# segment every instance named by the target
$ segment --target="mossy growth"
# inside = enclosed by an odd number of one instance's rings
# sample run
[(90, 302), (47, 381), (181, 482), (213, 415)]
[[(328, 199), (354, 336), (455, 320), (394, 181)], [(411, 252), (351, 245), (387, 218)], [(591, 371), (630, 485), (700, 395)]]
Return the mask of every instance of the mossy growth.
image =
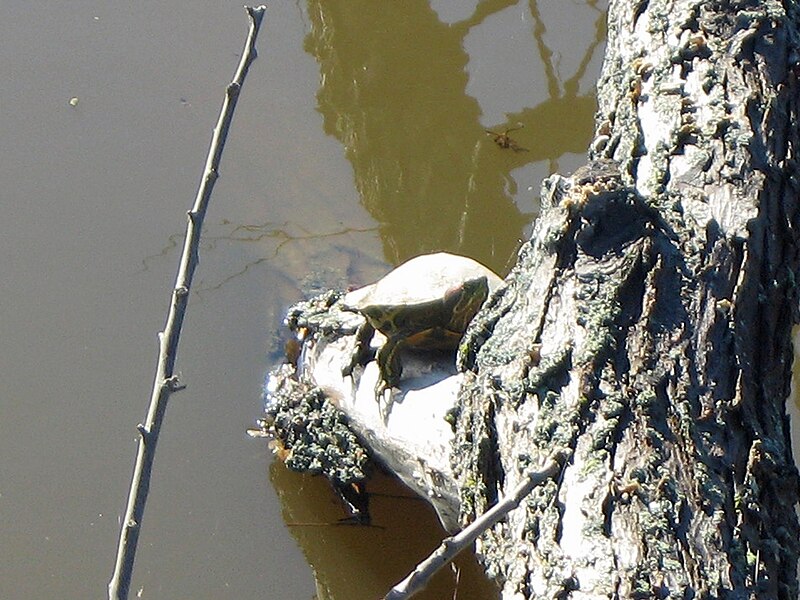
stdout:
[(370, 458), (367, 448), (362, 445), (348, 424), (346, 416), (333, 405), (319, 388), (301, 389), (301, 384), (293, 382), (265, 395), (265, 420), (269, 432), (281, 446), (286, 466), (294, 471), (325, 475), (335, 486), (345, 486), (366, 480), (369, 474)]

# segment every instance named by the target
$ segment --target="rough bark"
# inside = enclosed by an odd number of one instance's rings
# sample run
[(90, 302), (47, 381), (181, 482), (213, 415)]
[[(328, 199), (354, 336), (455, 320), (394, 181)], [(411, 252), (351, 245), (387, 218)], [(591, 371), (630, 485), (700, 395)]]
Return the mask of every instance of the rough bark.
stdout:
[(540, 487), (516, 510), (480, 538), (476, 546), (490, 574), (503, 584), (502, 598), (798, 598), (798, 476), (791, 453), (785, 403), (789, 391), (792, 324), (797, 322), (798, 212), (798, 8), (791, 2), (611, 1), (607, 55), (598, 87), (599, 109), (590, 164), (569, 178), (553, 175), (543, 185), (541, 217), (505, 287), (472, 323), (461, 365), (469, 371), (462, 386), (453, 464), (461, 489), (461, 519), (468, 523), (516, 486), (523, 474), (558, 445), (572, 454), (560, 476)]

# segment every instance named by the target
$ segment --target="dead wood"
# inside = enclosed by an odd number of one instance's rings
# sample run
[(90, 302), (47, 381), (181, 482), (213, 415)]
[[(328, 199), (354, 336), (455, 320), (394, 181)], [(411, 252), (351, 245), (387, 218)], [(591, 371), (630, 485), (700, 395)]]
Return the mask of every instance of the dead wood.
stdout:
[(522, 475), (557, 446), (572, 449), (572, 460), (560, 477), (536, 488), (517, 510), (478, 539), (477, 548), (490, 575), (503, 584), (502, 598), (797, 598), (798, 522), (798, 478), (791, 451), (785, 407), (792, 359), (791, 328), (797, 322), (798, 228), (798, 12), (795, 3), (657, 1), (610, 2), (608, 50), (598, 88), (599, 108), (590, 163), (568, 178), (553, 174), (543, 185), (541, 216), (502, 292), (472, 323), (462, 366), (469, 371), (461, 390), (453, 466), (460, 485), (462, 524), (471, 522), (517, 485)]

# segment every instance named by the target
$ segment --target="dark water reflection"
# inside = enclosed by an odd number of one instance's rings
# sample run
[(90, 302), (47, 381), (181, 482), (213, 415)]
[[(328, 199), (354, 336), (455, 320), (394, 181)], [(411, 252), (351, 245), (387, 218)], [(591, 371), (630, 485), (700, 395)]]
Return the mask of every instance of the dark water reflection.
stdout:
[[(284, 518), (291, 533), (302, 549), (315, 574), (318, 600), (329, 600), (345, 598), (378, 598), (383, 596), (392, 584), (401, 580), (413, 569), (416, 563), (436, 548), (444, 534), (433, 511), (421, 500), (410, 495), (408, 490), (392, 479), (380, 473), (375, 474), (370, 482), (370, 509), (373, 525), (369, 527), (336, 524), (344, 515), (342, 506), (326, 483), (319, 478), (302, 476), (289, 472), (276, 462), (270, 469), (270, 479), (277, 490), (284, 508)], [(433, 600), (453, 597), (454, 590), (458, 588), (458, 597), (464, 599), (484, 599), (496, 596), (496, 589), (487, 580), (471, 555), (465, 554), (456, 561), (457, 573), (450, 569), (443, 569), (417, 597), (423, 600)]]
[[(552, 65), (546, 66), (550, 80), (539, 83), (552, 93), (546, 102), (508, 114), (506, 122), (492, 125), (499, 133), (510, 127), (524, 127), (513, 134), (520, 149), (499, 148), (486, 133), (479, 101), (467, 93), (470, 57), (465, 49), (465, 38), (489, 18), (517, 4), (508, 0), (480, 2), (469, 17), (454, 23), (444, 23), (426, 0), (379, 4), (367, 0), (309, 1), (311, 29), (305, 46), (321, 65), (321, 83), (318, 99), (326, 131), (340, 140), (351, 163), (362, 203), (379, 224), (386, 257), (393, 264), (423, 252), (442, 250), (466, 253), (501, 271), (505, 268), (532, 216), (521, 212), (512, 198), (518, 191), (511, 171), (540, 160), (551, 164), (567, 152), (583, 153), (590, 138), (595, 101), (589, 93), (579, 96), (575, 81), (558, 82)], [(584, 77), (589, 60), (602, 38), (598, 37), (580, 48), (586, 58), (575, 77)], [(534, 28), (542, 58), (552, 56), (541, 36), (544, 29), (537, 10)], [(489, 93), (504, 96), (505, 91), (497, 88)], [(516, 67), (496, 63), (496, 70)], [(503, 45), (502, 31), (493, 44)]]

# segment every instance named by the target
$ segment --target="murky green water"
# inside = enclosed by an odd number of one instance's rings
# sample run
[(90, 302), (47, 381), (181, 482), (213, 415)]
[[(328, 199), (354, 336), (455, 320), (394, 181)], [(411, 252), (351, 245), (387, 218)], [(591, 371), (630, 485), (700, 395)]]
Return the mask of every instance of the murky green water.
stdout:
[[(430, 510), (385, 479), (375, 482), (374, 529), (319, 526), (340, 517), (342, 508), (322, 482), (289, 473), (244, 432), (260, 412), (260, 385), (269, 366), (280, 358), (282, 314), (291, 302), (326, 287), (366, 283), (411, 255), (442, 249), (467, 254), (504, 273), (537, 212), (540, 179), (556, 170), (566, 174), (581, 164), (592, 132), (593, 88), (602, 58), (603, 4), (592, 2), (310, 0), (270, 4), (259, 43), (260, 55), (245, 84), (209, 213), (177, 365), (187, 389), (173, 396), (160, 442), (132, 588), (141, 598), (374, 598), (435, 546), (441, 533)], [(1, 231), (0, 378), (0, 598), (103, 598), (112, 563), (135, 450), (135, 425), (145, 417), (156, 357), (156, 333), (163, 325), (188, 210), (199, 180), (212, 126), (247, 30), (239, 2), (109, 4), (96, 2), (33, 4), (12, 0), (0, 4), (0, 125)], [(485, 598), (490, 592), (467, 557), (462, 562), (458, 598)], [(446, 570), (421, 598), (450, 598), (456, 576)]]
[[(600, 34), (585, 38), (583, 63), (572, 70), (550, 53), (548, 38), (557, 39), (558, 31), (548, 31), (537, 6), (505, 1), (484, 2), (456, 20), (448, 21), (429, 2), (380, 3), (364, 1), (309, 2), (310, 30), (304, 46), (320, 65), (321, 83), (317, 96), (325, 131), (339, 141), (352, 168), (361, 203), (378, 224), (384, 255), (393, 264), (432, 249), (466, 253), (499, 270), (505, 270), (536, 210), (538, 189), (535, 172), (545, 173), (552, 165), (571, 165), (569, 153), (583, 154), (590, 137), (595, 106), (591, 88), (599, 63)], [(591, 35), (603, 15), (580, 4), (571, 7)], [(511, 147), (501, 148), (487, 129), (501, 135), (513, 128)], [(567, 20), (552, 26), (566, 29)], [(542, 58), (553, 61), (543, 68)]]

